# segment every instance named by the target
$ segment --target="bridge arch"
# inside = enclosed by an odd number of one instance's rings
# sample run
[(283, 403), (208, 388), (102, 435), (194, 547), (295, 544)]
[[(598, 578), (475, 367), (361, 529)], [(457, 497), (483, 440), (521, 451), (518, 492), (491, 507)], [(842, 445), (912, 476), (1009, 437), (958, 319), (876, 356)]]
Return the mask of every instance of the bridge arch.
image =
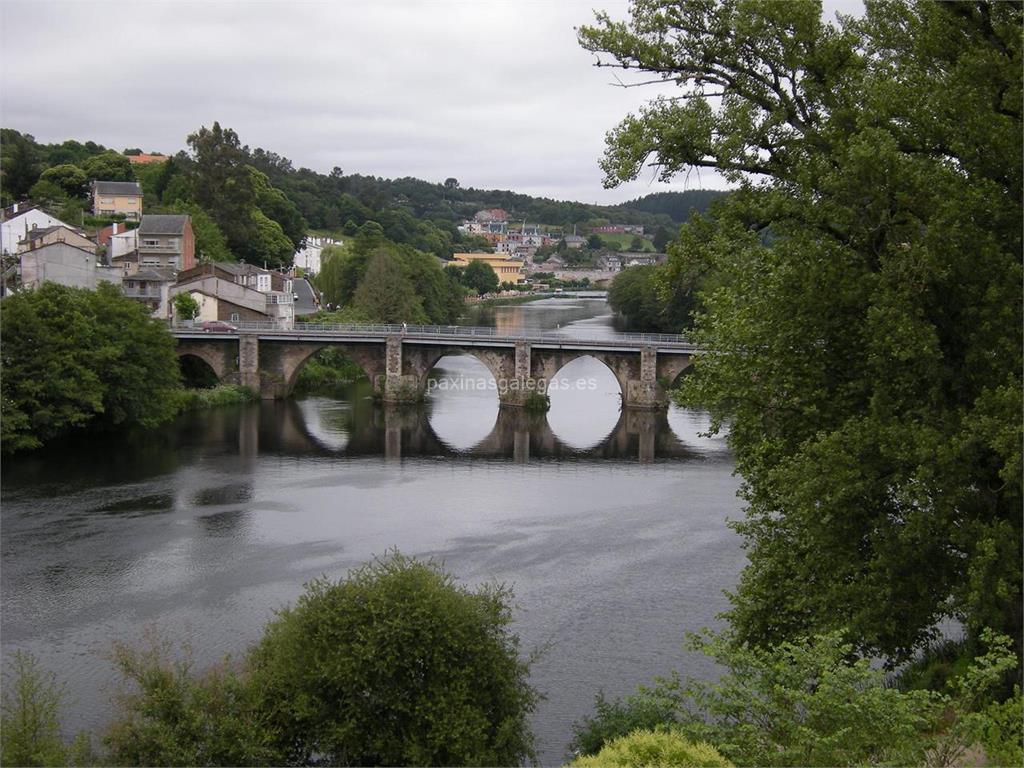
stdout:
[(211, 361), (204, 356), (188, 351), (182, 351), (177, 354), (177, 358), (183, 384), (187, 387), (194, 388), (205, 388), (215, 386), (221, 382), (222, 378), (218, 373)]
[[(335, 342), (305, 343), (300, 344), (274, 345), (264, 342), (261, 346), (261, 368), (268, 370), (280, 380), (281, 391), (280, 396), (287, 397), (292, 393), (301, 371), (316, 354), (325, 349), (338, 349), (361, 368), (364, 374), (373, 382), (376, 390), (378, 382), (382, 379), (384, 371), (383, 352), (378, 346)], [(264, 364), (263, 355), (271, 359)]]
[(213, 372), (219, 382), (225, 382), (237, 368), (237, 359), (238, 349), (237, 342), (226, 340), (205, 340), (201, 341), (179, 342), (176, 346), (176, 354), (179, 359), (179, 366), (182, 358), (188, 357), (200, 360)]

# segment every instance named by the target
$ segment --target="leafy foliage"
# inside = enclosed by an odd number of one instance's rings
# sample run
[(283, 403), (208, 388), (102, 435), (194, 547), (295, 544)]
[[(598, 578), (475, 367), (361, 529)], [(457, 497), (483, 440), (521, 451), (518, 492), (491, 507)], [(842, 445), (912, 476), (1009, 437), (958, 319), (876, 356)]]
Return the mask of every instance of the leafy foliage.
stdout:
[(354, 298), (354, 306), (375, 322), (390, 323), (410, 322), (415, 323), (425, 322), (426, 318), (422, 304), (400, 262), (386, 250), (381, 249), (370, 259), (365, 275), (360, 282)]
[(104, 738), (110, 762), (117, 765), (241, 766), (281, 764), (281, 757), (273, 745), (273, 736), (258, 709), (259, 696), (241, 673), (227, 662), (197, 678), (193, 673), (190, 659), (173, 660), (169, 644), (151, 639), (148, 647), (138, 651), (122, 645), (115, 649), (114, 660), (125, 679), (133, 685), (134, 690), (122, 693), (118, 701), (120, 712)]
[(251, 656), (255, 687), (261, 692), (262, 705), (281, 738), (279, 745), (289, 762), (304, 763), (313, 756), (334, 765), (515, 765), (534, 754), (527, 719), (538, 697), (527, 683), (528, 664), (518, 658), (517, 638), (510, 632), (509, 592), (501, 587), (483, 587), (475, 593), (458, 586), (433, 563), (413, 561), (397, 554), (353, 572), (343, 582), (314, 581), (295, 606), (281, 612)]
[(742, 638), (761, 644), (847, 627), (857, 647), (898, 663), (933, 636), (937, 622), (950, 615), (965, 622), (973, 636), (988, 625), (1022, 638), (1021, 545), (1021, 102), (1021, 7), (1019, 3), (868, 3), (864, 18), (823, 23), (820, 4), (644, 0), (633, 5), (631, 20), (620, 24), (603, 15), (579, 32), (583, 47), (607, 57), (602, 63), (653, 74), (686, 88), (681, 99), (657, 98), (610, 133), (603, 165), (609, 186), (635, 177), (652, 158), (664, 179), (692, 167), (716, 167), (741, 188), (719, 204), (714, 220), (686, 224), (669, 268), (710, 275), (696, 329), (705, 349), (685, 387), (687, 402), (710, 408), (718, 426), (728, 421), (749, 510), (739, 529), (747, 538), (750, 557), (730, 615)]
[(0, 702), (0, 764), (19, 766), (58, 766), (91, 764), (91, 749), (88, 737), (84, 734), (77, 737), (71, 745), (65, 745), (60, 732), (59, 713), (65, 692), (53, 673), (44, 671), (32, 655), (17, 650), (5, 671), (2, 698)]
[(708, 743), (693, 743), (677, 733), (669, 731), (650, 731), (638, 730), (610, 741), (595, 755), (577, 758), (569, 764), (570, 768), (631, 768), (635, 766), (646, 766), (650, 768), (731, 768), (732, 764)]
[(8, 452), (35, 447), (67, 431), (90, 424), (106, 426), (134, 423), (151, 426), (170, 418), (175, 411), (170, 395), (180, 384), (173, 339), (162, 324), (148, 316), (140, 304), (124, 297), (118, 287), (103, 282), (94, 292), (45, 282), (41, 288), (9, 297), (0, 306), (0, 328), (4, 341), (0, 356), (3, 449)]
[(461, 277), (462, 284), (481, 295), (495, 291), (499, 285), (499, 279), (493, 268), (486, 262), (478, 260), (473, 260), (463, 270)]
[(677, 723), (675, 697), (659, 695), (654, 691), (644, 690), (621, 699), (609, 700), (600, 692), (595, 699), (595, 715), (586, 717), (573, 726), (574, 735), (568, 747), (573, 754), (584, 756), (598, 754), (605, 746), (618, 739), (638, 731), (652, 731)]

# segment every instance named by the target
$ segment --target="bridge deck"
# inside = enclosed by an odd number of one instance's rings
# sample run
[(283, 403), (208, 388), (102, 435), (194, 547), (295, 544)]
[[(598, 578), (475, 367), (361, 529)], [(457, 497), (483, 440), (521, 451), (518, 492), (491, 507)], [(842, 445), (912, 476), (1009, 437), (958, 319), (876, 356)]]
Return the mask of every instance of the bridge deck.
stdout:
[(643, 333), (611, 333), (569, 336), (561, 333), (547, 331), (511, 333), (488, 327), (456, 326), (423, 326), (379, 325), (296, 323), (292, 329), (281, 329), (270, 323), (237, 322), (238, 332), (206, 331), (196, 328), (179, 326), (172, 328), (172, 334), (181, 339), (234, 339), (240, 334), (252, 334), (263, 340), (307, 342), (381, 342), (392, 336), (401, 336), (403, 341), (417, 344), (471, 346), (510, 347), (525, 341), (533, 347), (601, 351), (635, 351), (648, 346), (656, 348), (660, 353), (691, 354), (699, 349), (679, 335)]

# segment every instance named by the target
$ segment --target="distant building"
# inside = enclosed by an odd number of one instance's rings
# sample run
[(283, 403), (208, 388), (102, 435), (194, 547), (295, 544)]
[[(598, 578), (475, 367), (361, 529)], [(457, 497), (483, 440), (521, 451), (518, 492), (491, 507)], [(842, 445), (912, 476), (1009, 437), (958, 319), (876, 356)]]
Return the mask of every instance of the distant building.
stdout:
[(153, 318), (170, 320), (172, 316), (169, 291), (176, 279), (174, 271), (169, 269), (152, 269), (139, 271), (123, 277), (122, 288), (124, 295), (147, 306)]
[(120, 283), (120, 276), (116, 270), (105, 269), (97, 264), (96, 257), (92, 249), (85, 249), (63, 241), (57, 241), (20, 253), (21, 285), (26, 288), (37, 288), (45, 282), (51, 282), (72, 287), (94, 289), (100, 281)]
[(157, 154), (141, 154), (137, 155), (126, 155), (132, 164), (139, 164), (162, 163), (169, 159), (168, 156)]
[(58, 242), (64, 242), (95, 253), (96, 244), (77, 231), (63, 224), (58, 224), (52, 226), (32, 229), (27, 234), (25, 238), (18, 243), (18, 252), (20, 253)]
[(137, 232), (138, 261), (140, 269), (173, 269), (179, 271), (187, 270), (196, 266), (195, 251), (195, 243), (190, 216), (182, 214), (162, 215), (148, 214), (143, 217)]
[(568, 248), (573, 249), (580, 249), (586, 245), (586, 238), (574, 234), (572, 235), (567, 235), (563, 238)]
[(93, 214), (97, 216), (108, 216), (123, 215), (128, 219), (138, 220), (142, 214), (142, 191), (140, 186), (137, 182), (97, 181), (92, 181)]
[(170, 299), (182, 292), (191, 294), (200, 305), (199, 321), (220, 320), (230, 322), (260, 321), (272, 322), (279, 327), (292, 328), (294, 321), (294, 295), (292, 279), (279, 272), (263, 269), (244, 263), (210, 262), (179, 273), (177, 281), (170, 289)]
[(31, 230), (59, 225), (67, 226), (64, 222), (27, 203), (17, 203), (3, 210), (0, 218), (0, 253), (14, 255), (17, 251), (19, 242), (26, 238)]
[(322, 252), (325, 247), (332, 245), (342, 245), (342, 241), (336, 241), (331, 238), (323, 237), (307, 236), (303, 248), (296, 251), (293, 261), (294, 266), (301, 269), (308, 274), (315, 275), (321, 271), (322, 263)]
[(642, 236), (644, 233), (644, 227), (641, 225), (617, 224), (613, 224), (593, 227), (591, 231), (595, 233), (604, 234), (617, 234), (628, 233)]
[(122, 222), (115, 222), (105, 227), (96, 232), (95, 241), (97, 245), (105, 246), (109, 246), (110, 237), (128, 231), (126, 224)]
[(503, 209), (487, 209), (479, 211), (474, 217), (475, 221), (482, 223), (491, 222), (507, 222), (508, 216), (507, 212)]
[(490, 265), (497, 275), (500, 282), (509, 282), (516, 283), (523, 282), (525, 278), (524, 261), (505, 257), (491, 253), (456, 253), (448, 266), (466, 268), (472, 261), (481, 261)]

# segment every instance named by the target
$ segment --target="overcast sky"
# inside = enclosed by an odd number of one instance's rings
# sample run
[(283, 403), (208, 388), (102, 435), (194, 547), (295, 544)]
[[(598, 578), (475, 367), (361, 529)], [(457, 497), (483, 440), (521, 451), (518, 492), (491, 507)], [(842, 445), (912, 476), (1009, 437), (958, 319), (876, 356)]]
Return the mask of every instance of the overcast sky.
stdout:
[[(127, 2), (0, 0), (0, 124), (34, 135), (38, 141), (92, 140), (119, 150), (130, 147), (173, 154), (184, 147), (187, 134), (216, 120), (236, 130), (244, 143), (286, 155), (297, 166), (389, 177), (412, 176), (439, 182), (452, 175), (464, 186), (507, 189), (555, 198), (610, 203), (665, 189), (723, 188), (721, 179), (705, 169), (663, 185), (646, 178), (613, 190), (603, 190), (598, 165), (605, 133), (656, 91), (614, 87), (610, 72), (592, 67), (593, 57), (577, 45), (574, 27), (592, 21), (594, 7), (625, 18), (626, 0), (427, 0), (422, 2), (297, 0), (266, 2), (169, 2), (154, 0)], [(858, 10), (861, 0), (827, 0), (826, 16)]]

